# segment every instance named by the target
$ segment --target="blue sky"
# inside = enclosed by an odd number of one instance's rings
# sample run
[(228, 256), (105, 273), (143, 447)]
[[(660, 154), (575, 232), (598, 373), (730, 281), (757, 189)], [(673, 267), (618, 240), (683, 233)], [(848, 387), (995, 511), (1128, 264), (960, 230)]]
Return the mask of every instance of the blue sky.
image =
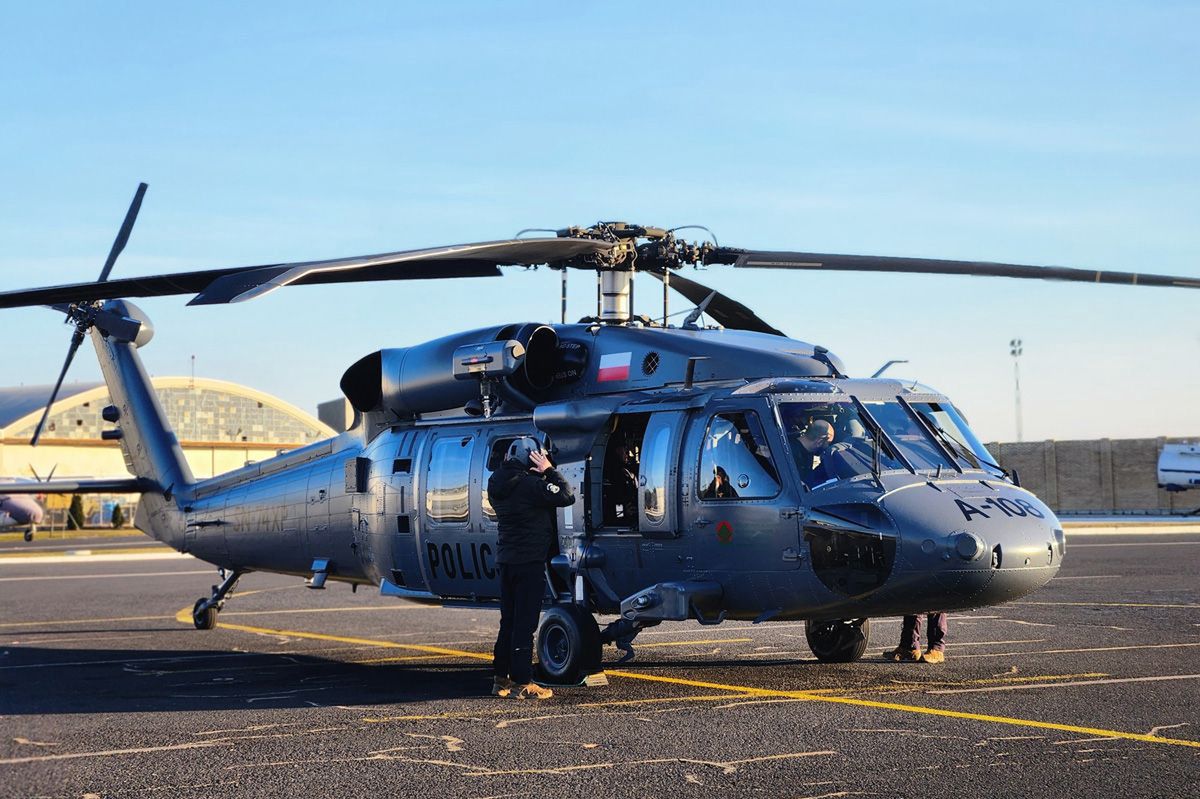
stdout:
[[(596, 3), (441, 3), (345, 3), (335, 12), (319, 4), (5, 3), (0, 49), (0, 286), (12, 288), (95, 279), (138, 180), (151, 188), (117, 275), (322, 258), (509, 237), (518, 230), (624, 219), (655, 225), (705, 224), (730, 246), (1008, 261), (1200, 275), (1200, 6), (1194, 3)], [(935, 276), (825, 275), (712, 270), (699, 279), (747, 303), (791, 336), (829, 346), (860, 376), (893, 357), (911, 361), (897, 370), (950, 393), (987, 441), (1015, 438), (1010, 337), (1022, 337), (1025, 438), (1200, 436), (1200, 292)], [(503, 279), (292, 289), (238, 307), (184, 308), (185, 298), (144, 300), (159, 334), (143, 354), (153, 374), (186, 374), (194, 353), (199, 374), (243, 382), (307, 408), (335, 396), (343, 368), (367, 352), (495, 322), (557, 319), (558, 282), (549, 272), (511, 272)], [(11, 344), (0, 357), (5, 383), (52, 382), (70, 336), (53, 313), (33, 308), (0, 315)], [(577, 318), (594, 308), (594, 284), (579, 278), (572, 283), (570, 313)], [(83, 353), (71, 377), (96, 379), (95, 360)], [(653, 313), (658, 293), (647, 283), (638, 310)]]

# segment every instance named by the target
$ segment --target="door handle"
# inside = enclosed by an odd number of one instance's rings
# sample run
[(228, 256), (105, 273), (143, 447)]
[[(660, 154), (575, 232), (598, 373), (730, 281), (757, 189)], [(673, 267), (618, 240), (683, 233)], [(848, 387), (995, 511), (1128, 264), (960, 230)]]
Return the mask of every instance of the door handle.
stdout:
[(702, 518), (697, 518), (694, 522), (694, 526), (699, 527), (703, 527), (708, 525), (712, 523), (710, 519), (705, 518), (701, 517)]

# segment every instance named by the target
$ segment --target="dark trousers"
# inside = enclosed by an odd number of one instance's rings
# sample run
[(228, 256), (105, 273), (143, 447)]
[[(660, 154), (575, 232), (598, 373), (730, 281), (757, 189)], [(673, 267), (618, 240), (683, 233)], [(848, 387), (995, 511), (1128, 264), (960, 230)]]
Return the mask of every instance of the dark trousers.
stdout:
[[(927, 634), (928, 644), (927, 649), (937, 651), (944, 651), (945, 647), (944, 639), (948, 630), (948, 623), (947, 614), (942, 612), (928, 614)], [(921, 631), (922, 623), (921, 616), (904, 616), (899, 649), (921, 649)]]
[(543, 561), (524, 564), (500, 564), (501, 602), (501, 614), (500, 627), (493, 651), (494, 674), (499, 677), (508, 676), (517, 684), (526, 684), (532, 681), (532, 663), (533, 635), (538, 623), (546, 585)]

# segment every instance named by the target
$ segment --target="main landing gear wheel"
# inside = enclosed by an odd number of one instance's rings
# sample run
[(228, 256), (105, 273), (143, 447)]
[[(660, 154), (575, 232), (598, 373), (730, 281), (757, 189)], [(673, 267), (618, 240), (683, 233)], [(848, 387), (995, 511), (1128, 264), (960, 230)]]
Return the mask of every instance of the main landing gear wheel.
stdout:
[(827, 663), (848, 663), (860, 659), (868, 648), (870, 628), (869, 618), (825, 621), (805, 621), (806, 636), (809, 647), (819, 661)]
[(599, 628), (592, 614), (577, 605), (554, 605), (545, 612), (537, 634), (536, 646), (539, 662), (538, 669), (540, 677), (546, 682), (557, 684), (578, 684), (588, 675), (598, 670), (601, 662), (601, 645)]
[(192, 616), (194, 624), (197, 629), (206, 630), (212, 629), (216, 626), (217, 610), (214, 606), (210, 605), (208, 598), (201, 598), (194, 604)]

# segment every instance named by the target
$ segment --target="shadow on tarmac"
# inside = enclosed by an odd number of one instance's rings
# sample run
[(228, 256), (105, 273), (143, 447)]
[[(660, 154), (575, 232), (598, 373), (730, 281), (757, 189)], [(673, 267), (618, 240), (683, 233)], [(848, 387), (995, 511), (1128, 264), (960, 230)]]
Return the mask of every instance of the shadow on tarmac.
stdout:
[(0, 648), (0, 715), (155, 712), (348, 705), (378, 705), (441, 699), (474, 698), (487, 694), (492, 676), (487, 663), (414, 665), (381, 662), (355, 663), (296, 654), (276, 654), (230, 651), (215, 652), (108, 649), (59, 649), (20, 646)]

